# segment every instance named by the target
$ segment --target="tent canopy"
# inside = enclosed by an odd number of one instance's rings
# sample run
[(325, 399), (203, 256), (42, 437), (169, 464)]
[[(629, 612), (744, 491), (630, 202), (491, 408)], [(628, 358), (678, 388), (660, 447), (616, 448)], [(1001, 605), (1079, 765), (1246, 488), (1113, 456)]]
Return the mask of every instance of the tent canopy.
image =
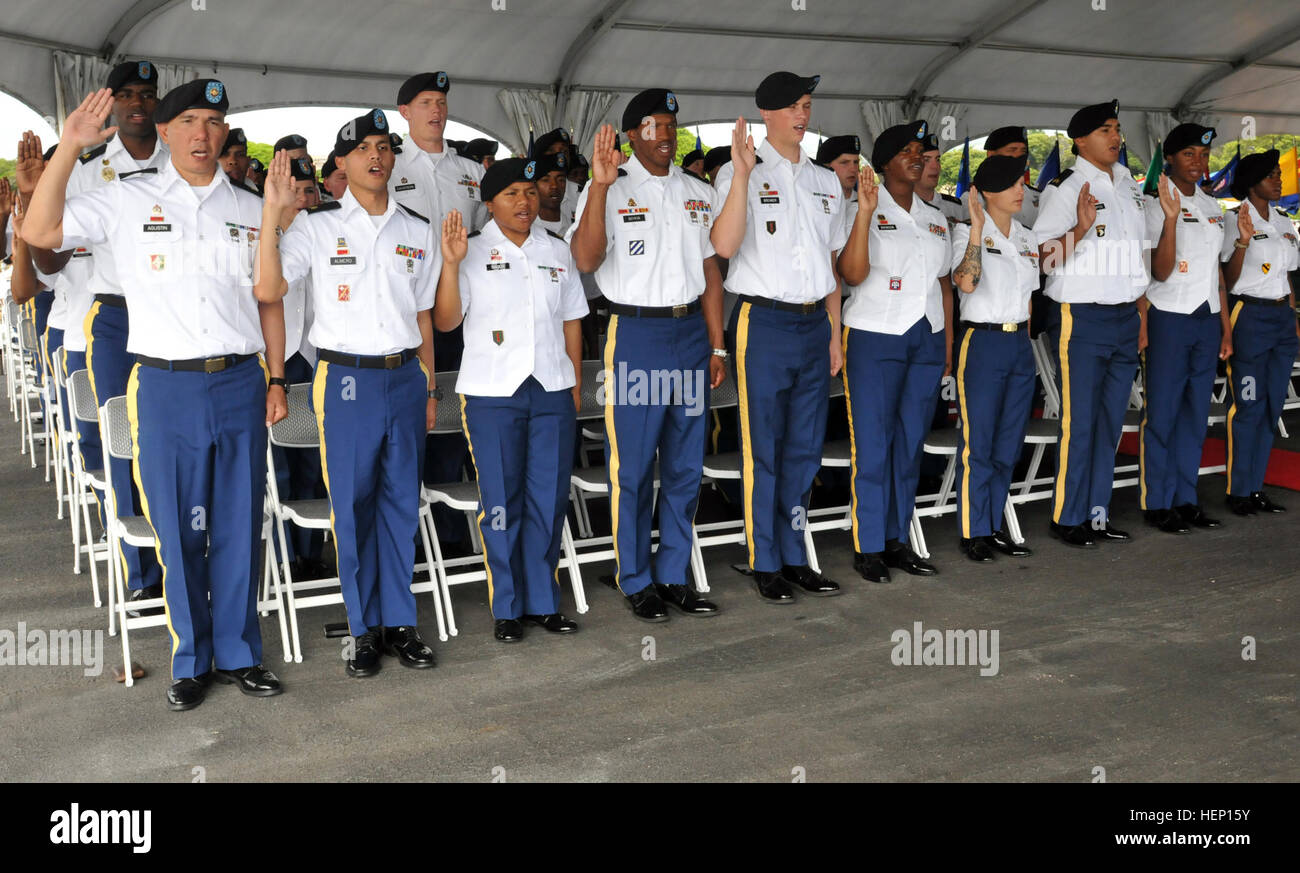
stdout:
[[(978, 137), (1003, 124), (1063, 128), (1077, 106), (1119, 97), (1125, 130), (1154, 142), (1176, 118), (1211, 119), (1228, 139), (1241, 136), (1242, 118), (1251, 117), (1257, 134), (1300, 130), (1300, 9), (1293, 0), (1133, 0), (909, 0), (502, 0), (398, 0), (360, 4), (342, 0), (6, 0), (5, 30), (0, 31), (0, 86), (44, 115), (60, 118), (55, 54), (85, 55), (108, 62), (141, 57), (223, 79), (234, 111), (309, 104), (393, 106), (398, 85), (412, 71), (448, 70), (451, 116), (519, 148), (528, 126), (499, 92), (544, 92), (532, 120), (588, 130), (599, 120), (617, 121), (628, 96), (652, 83), (678, 92), (684, 123), (758, 118), (752, 91), (766, 73), (783, 68), (823, 77), (814, 98), (813, 125), (828, 134), (854, 132), (868, 140), (881, 125), (909, 117), (954, 118), (945, 138)], [(575, 95), (584, 95), (587, 117), (574, 124)]]

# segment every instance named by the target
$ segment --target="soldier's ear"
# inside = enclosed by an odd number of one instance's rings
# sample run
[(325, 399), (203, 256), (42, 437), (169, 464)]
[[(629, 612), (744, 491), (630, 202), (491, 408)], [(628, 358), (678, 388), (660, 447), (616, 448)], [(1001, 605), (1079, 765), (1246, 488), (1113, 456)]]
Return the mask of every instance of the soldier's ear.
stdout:
[(168, 123), (155, 124), (158, 137), (165, 145), (169, 144), (168, 135)]

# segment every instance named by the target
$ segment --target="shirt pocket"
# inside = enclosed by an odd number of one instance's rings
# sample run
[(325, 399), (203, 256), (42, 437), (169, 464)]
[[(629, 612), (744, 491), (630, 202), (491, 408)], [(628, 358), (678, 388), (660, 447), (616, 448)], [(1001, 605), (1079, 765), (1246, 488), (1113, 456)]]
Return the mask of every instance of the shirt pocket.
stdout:
[(144, 225), (135, 232), (130, 266), (118, 263), (118, 271), (124, 276), (133, 275), (145, 282), (165, 282), (174, 280), (182, 274), (185, 268), (183, 263), (184, 255), (181, 232), (169, 223)]

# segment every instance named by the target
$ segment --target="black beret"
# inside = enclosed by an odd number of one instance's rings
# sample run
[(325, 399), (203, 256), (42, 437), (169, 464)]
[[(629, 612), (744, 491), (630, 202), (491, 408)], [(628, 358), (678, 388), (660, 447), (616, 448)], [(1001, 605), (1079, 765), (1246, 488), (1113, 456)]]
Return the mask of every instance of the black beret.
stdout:
[(536, 158), (535, 178), (539, 179), (551, 172), (560, 172), (566, 175), (571, 167), (567, 152), (561, 152), (549, 155), (541, 155)]
[(672, 114), (675, 118), (679, 110), (679, 104), (675, 94), (670, 90), (659, 88), (645, 90), (632, 97), (626, 107), (622, 116), (621, 130), (628, 131), (639, 127), (644, 118), (662, 113)]
[(253, 172), (265, 172), (265, 167), (259, 159), (255, 158), (251, 158), (248, 167), (248, 171)]
[(1067, 130), (1068, 137), (1072, 139), (1083, 137), (1092, 133), (1111, 119), (1118, 119), (1119, 108), (1117, 98), (1113, 100), (1084, 107), (1075, 112), (1070, 121)]
[(125, 85), (137, 82), (157, 86), (158, 82), (158, 76), (156, 68), (151, 62), (144, 60), (137, 61), (125, 61), (114, 66), (107, 78), (106, 87), (115, 93)]
[(394, 154), (399, 154), (402, 150), (403, 138), (398, 134), (394, 132), (389, 132), (389, 138), (390, 146)]
[(307, 149), (307, 142), (305, 138), (297, 134), (289, 134), (276, 141), (273, 148), (273, 152), (278, 152), (284, 150), (290, 150), (300, 148)]
[(767, 75), (755, 91), (755, 101), (759, 109), (772, 110), (783, 109), (797, 102), (802, 96), (813, 93), (820, 80), (821, 76), (803, 77), (789, 71), (781, 71)]
[(681, 165), (684, 167), (696, 161), (704, 160), (704, 152), (699, 149), (694, 149), (686, 154), (681, 161)]
[(540, 155), (547, 149), (558, 143), (563, 143), (567, 147), (570, 142), (570, 134), (562, 128), (556, 128), (543, 134), (535, 140), (533, 150), (533, 155)]
[(904, 149), (910, 142), (917, 141), (923, 143), (923, 149), (927, 147), (926, 137), (928, 125), (923, 119), (893, 126), (883, 131), (875, 140), (870, 161), (877, 171), (882, 171), (884, 166)]
[(382, 110), (376, 108), (370, 112), (355, 118), (343, 125), (338, 132), (334, 148), (335, 156), (342, 157), (350, 153), (362, 141), (369, 135), (380, 135), (388, 137), (390, 133), (386, 116)]
[(987, 137), (984, 144), (984, 151), (990, 152), (1014, 143), (1020, 143), (1028, 146), (1027, 134), (1024, 127), (1016, 126), (1005, 126), (994, 130)]
[(722, 166), (731, 161), (731, 146), (719, 146), (708, 150), (704, 159), (704, 172), (708, 173)]
[(217, 79), (196, 79), (183, 84), (171, 90), (158, 102), (154, 114), (155, 123), (165, 123), (170, 121), (181, 113), (190, 109), (200, 108), (216, 110), (224, 114), (230, 105), (224, 84)]
[(922, 141), (923, 143), (923, 152), (936, 151), (940, 150), (938, 136), (932, 133), (925, 136)]
[(815, 162), (824, 166), (842, 155), (849, 154), (860, 155), (861, 149), (860, 141), (858, 136), (848, 134), (829, 137), (822, 142), (817, 151)]
[(1214, 127), (1206, 127), (1193, 123), (1183, 123), (1172, 129), (1165, 139), (1163, 145), (1163, 154), (1168, 157), (1190, 146), (1209, 146), (1218, 133)]
[(512, 184), (521, 181), (534, 182), (538, 176), (539, 160), (532, 160), (524, 158), (508, 158), (494, 163), (485, 173), (480, 183), (480, 193), (483, 202), (488, 202)]
[(397, 97), (397, 105), (409, 104), (421, 93), (425, 91), (437, 91), (446, 94), (449, 90), (449, 79), (446, 71), (420, 73), (412, 76), (405, 81), (399, 89)]
[(290, 160), (291, 177), (297, 181), (309, 180), (315, 181), (315, 170), (310, 158), (298, 158)]
[(476, 138), (466, 142), (461, 152), (462, 156), (474, 160), (481, 160), (482, 158), (495, 155), (498, 149), (498, 142), (483, 138)]
[(226, 154), (232, 148), (236, 146), (247, 146), (247, 140), (243, 128), (231, 128), (222, 149), (222, 155)]
[(468, 142), (458, 140), (448, 139), (444, 138), (444, 145), (452, 150), (458, 155), (464, 157), (464, 149)]
[(1270, 175), (1273, 170), (1279, 166), (1280, 152), (1276, 148), (1267, 151), (1248, 155), (1241, 159), (1235, 171), (1231, 185), (1231, 195), (1238, 200), (1244, 200), (1251, 189)]
[(589, 170), (590, 166), (589, 162), (581, 153), (577, 153), (573, 158), (572, 167), (575, 169), (580, 169), (584, 171)]
[(1018, 179), (1022, 178), (1027, 165), (1027, 156), (1015, 157), (1000, 155), (993, 155), (985, 158), (976, 171), (972, 181), (975, 188), (982, 192), (997, 193), (1012, 187)]
[(323, 181), (335, 172), (338, 168), (335, 161), (337, 154), (332, 150), (325, 159), (321, 167), (321, 180)]

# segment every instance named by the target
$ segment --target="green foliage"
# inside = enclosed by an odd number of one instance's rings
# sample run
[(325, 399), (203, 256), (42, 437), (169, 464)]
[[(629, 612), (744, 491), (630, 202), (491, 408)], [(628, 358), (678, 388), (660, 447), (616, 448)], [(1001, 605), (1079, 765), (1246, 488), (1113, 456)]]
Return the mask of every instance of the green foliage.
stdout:
[(1209, 161), (1209, 169), (1212, 174), (1221, 169), (1235, 156), (1239, 145), (1243, 156), (1275, 148), (1283, 153), (1300, 143), (1296, 136), (1287, 134), (1280, 135), (1265, 135), (1249, 140), (1231, 140), (1224, 142), (1212, 150)]
[(246, 150), (249, 157), (258, 159), (262, 162), (263, 166), (269, 166), (273, 155), (274, 144), (268, 144), (251, 141), (248, 141)]
[(13, 160), (0, 158), (0, 178), (6, 178), (13, 182), (15, 175), (15, 170), (16, 162)]

